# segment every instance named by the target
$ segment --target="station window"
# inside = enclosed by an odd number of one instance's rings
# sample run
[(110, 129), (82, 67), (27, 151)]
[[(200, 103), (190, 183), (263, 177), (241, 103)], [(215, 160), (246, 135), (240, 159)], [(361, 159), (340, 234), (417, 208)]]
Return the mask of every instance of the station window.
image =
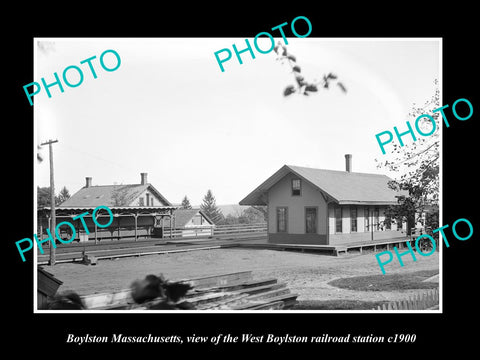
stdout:
[(378, 231), (380, 227), (379, 226), (379, 209), (377, 206), (374, 210), (374, 230)]
[(357, 232), (357, 208), (354, 206), (350, 208), (351, 230), (350, 228), (351, 232)]
[(342, 208), (340, 207), (335, 207), (334, 211), (335, 219), (335, 232), (337, 233), (341, 233), (343, 232), (342, 223), (343, 223), (342, 218)]
[(292, 179), (292, 196), (300, 196), (301, 194), (301, 180), (299, 179)]
[(288, 208), (286, 207), (278, 207), (277, 210), (277, 232), (287, 232), (288, 212)]
[(366, 232), (370, 231), (370, 218), (369, 209), (370, 208), (366, 207), (364, 209), (364, 231)]
[(317, 233), (317, 208), (315, 207), (307, 207), (305, 210), (306, 229), (306, 233)]

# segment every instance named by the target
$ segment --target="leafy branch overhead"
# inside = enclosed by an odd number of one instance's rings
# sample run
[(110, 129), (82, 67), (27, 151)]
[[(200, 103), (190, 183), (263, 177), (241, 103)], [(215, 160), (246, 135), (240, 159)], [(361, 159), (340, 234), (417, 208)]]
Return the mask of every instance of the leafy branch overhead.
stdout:
[[(387, 218), (401, 218), (412, 223), (421, 222), (425, 227), (438, 228), (439, 220), (439, 193), (440, 139), (440, 134), (438, 130), (434, 134), (403, 145), (393, 143), (393, 150), (387, 158), (375, 159), (378, 169), (384, 169), (397, 174), (397, 178), (389, 182), (389, 187), (395, 190), (404, 190), (408, 192), (408, 196), (399, 199), (398, 204), (389, 208), (386, 213)], [(413, 121), (423, 114), (432, 114), (438, 129), (441, 125), (438, 111), (434, 114), (432, 110), (440, 107), (440, 91), (438, 85), (438, 80), (434, 80), (434, 94), (422, 106), (413, 105), (407, 116)], [(417, 124), (424, 131), (432, 127), (431, 120), (424, 117)], [(416, 214), (426, 213), (426, 217), (415, 220)], [(438, 232), (432, 235), (438, 239)]]
[(288, 53), (287, 48), (279, 42), (274, 48), (274, 50), (277, 55), (277, 59), (283, 63), (288, 63), (291, 69), (295, 79), (296, 85), (289, 85), (284, 90), (284, 96), (288, 96), (294, 93), (302, 94), (308, 97), (313, 92), (317, 92), (319, 87), (323, 87), (325, 89), (329, 89), (331, 84), (335, 82), (344, 94), (347, 90), (343, 83), (339, 82), (336, 75), (332, 73), (328, 73), (327, 75), (323, 75), (322, 79), (318, 81), (314, 80), (314, 82), (307, 82), (301, 72), (301, 67), (297, 64), (297, 60), (295, 56)]

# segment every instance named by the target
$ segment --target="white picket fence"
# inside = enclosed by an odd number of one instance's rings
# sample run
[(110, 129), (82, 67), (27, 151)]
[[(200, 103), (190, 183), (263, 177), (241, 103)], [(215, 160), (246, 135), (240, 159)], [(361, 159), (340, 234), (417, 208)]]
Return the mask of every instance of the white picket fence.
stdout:
[(384, 304), (380, 306), (371, 310), (420, 310), (433, 309), (438, 308), (439, 300), (439, 292), (438, 288), (434, 288), (436, 289), (431, 289), (420, 294), (416, 294), (413, 296), (405, 300), (394, 301)]
[[(224, 225), (217, 225), (214, 227), (191, 227), (179, 229), (172, 229), (171, 232), (173, 238), (181, 238), (185, 237), (189, 238), (212, 237), (218, 238), (219, 237), (240, 237), (246, 235), (262, 235), (267, 233), (267, 223), (258, 223), (256, 224), (246, 224)], [(170, 228), (165, 227), (164, 232), (165, 236), (170, 237)]]

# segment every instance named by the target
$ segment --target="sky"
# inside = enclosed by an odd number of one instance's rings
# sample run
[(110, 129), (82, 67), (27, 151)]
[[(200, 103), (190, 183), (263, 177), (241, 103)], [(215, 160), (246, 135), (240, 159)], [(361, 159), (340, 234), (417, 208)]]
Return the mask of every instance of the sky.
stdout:
[[(284, 98), (283, 89), (294, 82), (290, 67), (277, 61), (275, 53), (261, 54), (255, 50), (255, 60), (247, 52), (242, 55), (243, 65), (234, 56), (224, 64), (225, 72), (220, 70), (213, 52), (236, 45), (239, 50), (245, 47), (245, 38), (35, 38), (34, 81), (52, 83), (55, 71), (60, 77), (67, 66), (74, 65), (82, 69), (85, 80), (76, 88), (65, 86), (62, 94), (57, 85), (50, 88), (52, 97), (48, 98), (44, 88), (34, 99), (35, 140), (38, 144), (54, 138), (59, 141), (53, 145), (56, 193), (65, 185), (72, 195), (85, 185), (85, 177), (92, 177), (93, 185), (140, 183), (140, 172), (148, 172), (148, 181), (172, 203), (180, 203), (185, 194), (195, 206), (200, 204), (208, 189), (212, 190), (218, 204), (236, 204), (285, 164), (345, 171), (345, 154), (352, 154), (352, 167), (354, 172), (385, 173), (377, 169), (375, 159), (382, 160), (382, 154), (374, 134), (404, 125), (411, 105), (427, 102), (434, 92), (434, 79), (440, 79), (441, 44), (439, 39), (374, 39), (308, 38), (288, 38), (287, 50), (295, 56), (306, 80), (317, 80), (332, 71), (349, 91), (345, 94), (336, 86), (308, 97), (294, 94)], [(49, 186), (48, 146), (41, 149), (44, 160), (35, 166), (35, 184), (41, 187)], [(115, 50), (122, 60), (118, 70), (107, 72), (99, 65), (100, 54), (109, 49)], [(92, 56), (97, 78), (93, 78), (87, 64), (79, 64)], [(109, 52), (104, 58), (106, 66), (113, 67), (117, 62)], [(78, 81), (74, 71), (68, 71), (71, 83)], [(259, 42), (260, 49), (268, 49), (268, 43)]]

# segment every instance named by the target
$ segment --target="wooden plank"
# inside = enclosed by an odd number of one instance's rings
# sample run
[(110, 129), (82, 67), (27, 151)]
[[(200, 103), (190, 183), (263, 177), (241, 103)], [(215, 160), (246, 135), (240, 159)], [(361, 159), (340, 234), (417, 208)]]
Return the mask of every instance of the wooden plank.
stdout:
[(37, 309), (46, 309), (48, 304), (48, 299), (47, 295), (44, 294), (39, 291), (37, 291)]
[(225, 292), (215, 292), (213, 293), (208, 293), (187, 299), (185, 301), (193, 305), (197, 308), (199, 305), (212, 302), (219, 301), (223, 299), (226, 299), (230, 297), (232, 297), (236, 294)]
[[(96, 309), (101, 307), (124, 304), (131, 300), (131, 289), (124, 289), (119, 291), (111, 293), (106, 293), (87, 295), (81, 297), (88, 309)], [(253, 276), (251, 271), (242, 272), (232, 273), (202, 277), (197, 278), (180, 280), (175, 282), (192, 282), (200, 284), (198, 288), (202, 288), (202, 284), (219, 284), (223, 283), (226, 285), (235, 280), (239, 281), (242, 279), (248, 280)], [(197, 294), (193, 293), (193, 297), (202, 295), (204, 292)]]
[(213, 292), (218, 292), (225, 291), (239, 293), (255, 294), (261, 292), (285, 287), (285, 284), (279, 284), (276, 279), (267, 279), (263, 280), (254, 280), (243, 283), (236, 283), (229, 285), (214, 287), (209, 287), (197, 289), (195, 288), (189, 291), (186, 295), (186, 299), (201, 295), (206, 293)]
[[(181, 280), (177, 282), (190, 282), (195, 288), (189, 291), (185, 300), (199, 310), (212, 309), (282, 309), (292, 307), (296, 302), (297, 294), (291, 294), (285, 283), (278, 283), (277, 279), (271, 278), (253, 280), (251, 271), (245, 271)], [(81, 297), (88, 309), (145, 309), (149, 304), (134, 304), (131, 295), (130, 288), (115, 293), (95, 294)]]
[(286, 284), (282, 283), (274, 283), (272, 284), (268, 284), (260, 286), (252, 287), (247, 287), (243, 289), (239, 290), (235, 290), (235, 292), (240, 293), (246, 293), (250, 295), (254, 295), (260, 293), (262, 293), (266, 291), (273, 290), (281, 289), (286, 287)]
[(201, 304), (195, 310), (203, 310), (226, 309), (231, 309), (231, 307), (247, 302), (248, 294), (233, 294), (235, 295), (224, 297), (219, 300)]
[(283, 309), (285, 305), (283, 301), (273, 301), (275, 302), (271, 302), (256, 304), (254, 302), (250, 302), (246, 304), (243, 304), (239, 306), (232, 309), (233, 310), (279, 310)]
[(63, 282), (59, 280), (50, 273), (39, 267), (37, 269), (37, 290), (47, 296), (53, 296), (56, 292), (59, 287)]
[(228, 291), (238, 291), (236, 290), (247, 292), (249, 288), (255, 288), (261, 286), (270, 286), (277, 283), (277, 278), (265, 278), (263, 279), (254, 279), (245, 281), (243, 278), (238, 281), (233, 281), (227, 284), (214, 287), (207, 288), (204, 290), (209, 290), (213, 291), (217, 290)]
[(258, 294), (251, 295), (249, 298), (251, 300), (263, 300), (272, 298), (284, 295), (290, 294), (290, 290), (288, 288), (284, 287), (284, 288), (275, 289), (258, 293)]
[(124, 304), (131, 300), (131, 289), (125, 289), (118, 292), (110, 293), (106, 293), (87, 295), (81, 297), (87, 309), (96, 309), (102, 307)]
[(296, 299), (298, 296), (298, 294), (288, 293), (289, 294), (284, 294), (276, 296), (270, 297), (267, 299), (269, 300), (264, 302), (266, 303), (270, 303), (279, 301), (283, 301), (284, 303), (284, 307), (286, 308), (291, 306), (295, 304), (296, 303)]
[(186, 279), (176, 281), (176, 282), (189, 283), (194, 287), (199, 289), (209, 287), (220, 286), (242, 281), (247, 281), (253, 279), (252, 271), (245, 271), (243, 272), (238, 272), (226, 274), (222, 274), (196, 278)]

